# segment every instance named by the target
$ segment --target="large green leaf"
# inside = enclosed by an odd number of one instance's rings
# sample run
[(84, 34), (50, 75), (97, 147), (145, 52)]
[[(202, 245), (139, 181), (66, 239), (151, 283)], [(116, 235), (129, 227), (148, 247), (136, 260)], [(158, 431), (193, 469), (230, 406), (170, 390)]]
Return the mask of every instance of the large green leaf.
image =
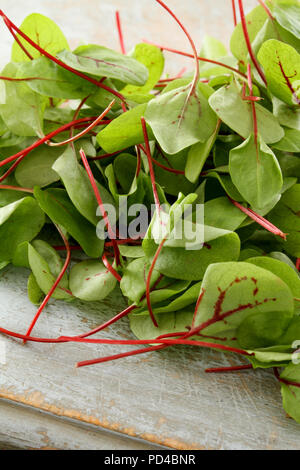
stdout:
[[(67, 40), (60, 29), (55, 22), (45, 16), (38, 13), (33, 13), (26, 17), (20, 27), (21, 31), (29, 37), (42, 48), (53, 55), (54, 55), (63, 50), (69, 48)], [(15, 41), (12, 47), (12, 61), (17, 62), (29, 61), (29, 58)], [(17, 35), (19, 40), (33, 58), (38, 58), (42, 54), (30, 45), (21, 37)]]
[[(240, 89), (234, 81), (232, 84), (221, 88), (210, 97), (209, 102), (212, 108), (216, 113), (220, 119), (239, 135), (247, 139), (253, 131), (253, 117), (252, 108), (250, 103), (242, 99), (242, 94)], [(275, 116), (265, 108), (258, 104), (255, 104), (258, 124), (258, 129), (263, 139), (267, 144), (277, 142), (284, 136), (284, 132)]]
[(259, 134), (256, 142), (253, 133), (247, 140), (230, 152), (230, 174), (233, 182), (246, 201), (252, 205), (256, 209), (261, 210), (273, 203), (279, 200), (283, 182), (281, 170), (275, 155), (262, 139)]
[(271, 346), (283, 333), (287, 327), (294, 313), (294, 305), (293, 296), (287, 284), (278, 277), (269, 271), (248, 263), (238, 262), (240, 263), (223, 263), (210, 265), (205, 274), (202, 285), (203, 296), (195, 320), (195, 326), (202, 325), (211, 322), (203, 331), (206, 335), (226, 335), (226, 331), (237, 331), (240, 346), (249, 349)]
[(97, 237), (95, 227), (78, 212), (70, 200), (66, 191), (62, 189), (50, 189), (43, 191), (37, 187), (34, 189), (34, 195), (43, 211), (47, 214), (54, 223), (63, 227), (80, 245), (88, 256), (95, 258), (100, 257), (103, 251), (104, 242)]
[(294, 0), (286, 0), (280, 1), (280, 0), (275, 2), (272, 9), (272, 13), (275, 18), (280, 25), (299, 39), (300, 39), (300, 6), (298, 1)]
[(141, 86), (145, 84), (148, 78), (148, 69), (142, 64), (133, 58), (127, 56), (102, 46), (94, 45), (79, 46), (74, 52), (72, 52), (65, 50), (58, 54), (58, 56), (63, 62), (79, 71), (91, 74), (100, 77), (114, 78), (133, 85)]

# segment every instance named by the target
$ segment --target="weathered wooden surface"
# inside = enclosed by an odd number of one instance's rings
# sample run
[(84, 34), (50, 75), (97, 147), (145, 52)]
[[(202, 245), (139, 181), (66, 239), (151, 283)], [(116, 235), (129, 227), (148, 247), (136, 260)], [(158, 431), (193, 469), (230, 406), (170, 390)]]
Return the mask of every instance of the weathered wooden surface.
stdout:
[[(226, 375), (205, 375), (204, 368), (208, 366), (227, 366), (239, 360), (215, 352), (195, 350), (184, 347), (83, 369), (74, 369), (75, 362), (119, 351), (121, 347), (70, 344), (60, 345), (21, 344), (13, 339), (1, 338), (7, 346), (7, 364), (0, 366), (0, 397), (60, 416), (91, 424), (158, 444), (179, 449), (300, 449), (300, 426), (287, 418), (282, 408), (279, 387), (269, 372), (255, 372)], [(51, 303), (35, 329), (35, 334), (54, 337), (64, 334), (78, 334), (93, 328), (119, 310), (125, 303), (115, 292), (105, 302), (89, 304), (78, 302), (67, 304), (60, 302)], [(34, 308), (26, 298), (25, 291), (27, 271), (9, 267), (1, 276), (0, 287), (0, 324), (16, 331), (25, 331), (34, 313)], [(108, 330), (105, 336), (109, 338), (129, 338), (130, 334), (126, 319)]]
[[(179, 449), (300, 449), (300, 426), (287, 418), (282, 408), (279, 387), (271, 373), (261, 372), (226, 375), (205, 375), (204, 368), (208, 366), (226, 366), (236, 363), (239, 359), (208, 351), (197, 351), (185, 347), (80, 370), (74, 368), (75, 362), (127, 349), (119, 347), (76, 345), (71, 344), (58, 346), (31, 344), (25, 346), (14, 340), (0, 337), (7, 347), (7, 364), (0, 366), (0, 426), (0, 443), (25, 448), (132, 448), (152, 448), (154, 443)], [(171, 18), (164, 14), (152, 0), (50, 0), (32, 0), (22, 1), (1, 0), (1, 7), (18, 25), (26, 15), (33, 11), (44, 13), (59, 23), (74, 47), (80, 43), (96, 42), (118, 48), (113, 13), (117, 7), (121, 11), (127, 49), (144, 38), (189, 51), (188, 43)], [(119, 311), (124, 304), (119, 295), (115, 294), (101, 304), (93, 304), (52, 302), (33, 332), (42, 336), (75, 335), (92, 328)], [(188, 27), (199, 48), (204, 34), (211, 34), (227, 42), (232, 27), (231, 0), (169, 0), (169, 5), (173, 7)], [(0, 325), (24, 333), (36, 310), (26, 298), (26, 271), (9, 268), (0, 276)], [(131, 338), (126, 319), (106, 332), (105, 336), (111, 338)], [(1, 51), (0, 64), (9, 58), (10, 35), (2, 24), (0, 30)], [(188, 62), (179, 57), (168, 55), (167, 70), (172, 73)], [(247, 10), (256, 4), (256, 0), (245, 0)], [(129, 436), (146, 441), (150, 444), (127, 440)], [(110, 430), (120, 434), (110, 434)]]

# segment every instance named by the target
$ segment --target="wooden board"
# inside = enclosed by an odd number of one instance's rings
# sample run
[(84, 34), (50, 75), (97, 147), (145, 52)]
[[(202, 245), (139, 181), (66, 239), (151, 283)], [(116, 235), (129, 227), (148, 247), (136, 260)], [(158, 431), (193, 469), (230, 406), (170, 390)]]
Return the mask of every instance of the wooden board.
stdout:
[[(56, 416), (119, 433), (153, 443), (177, 449), (300, 449), (300, 426), (286, 417), (282, 408), (279, 387), (271, 373), (262, 371), (238, 373), (229, 375), (206, 375), (204, 369), (208, 366), (228, 366), (239, 361), (233, 356), (220, 354), (216, 352), (195, 350), (188, 347), (181, 347), (88, 368), (75, 369), (74, 365), (77, 361), (114, 353), (126, 347), (69, 344), (61, 345), (22, 344), (18, 341), (2, 337), (7, 349), (7, 365), (0, 365), (0, 397)], [(35, 330), (36, 335), (55, 337), (62, 335), (79, 334), (96, 326), (120, 310), (125, 305), (123, 300), (116, 291), (105, 302), (88, 304), (76, 301), (70, 304), (53, 301), (41, 318)], [(26, 298), (27, 271), (10, 267), (2, 272), (0, 280), (0, 322), (1, 326), (21, 332), (25, 331), (34, 313), (35, 309)], [(100, 336), (125, 339), (131, 337), (126, 318)], [(48, 448), (53, 444), (45, 428)], [(19, 424), (27, 435), (25, 420)], [(4, 423), (0, 428), (9, 431), (9, 426)], [(72, 449), (72, 440), (67, 441), (67, 447)], [(134, 441), (128, 443), (128, 448), (134, 448)]]

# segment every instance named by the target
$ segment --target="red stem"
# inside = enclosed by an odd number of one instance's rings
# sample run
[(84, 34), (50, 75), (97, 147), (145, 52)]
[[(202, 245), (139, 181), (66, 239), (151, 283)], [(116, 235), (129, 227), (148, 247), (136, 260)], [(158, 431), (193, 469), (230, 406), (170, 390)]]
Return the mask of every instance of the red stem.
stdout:
[(272, 21), (275, 21), (275, 19), (272, 14), (269, 8), (265, 3), (263, 0), (258, 0), (258, 1), (260, 4), (264, 9), (269, 17)]
[(115, 103), (114, 99), (101, 115), (86, 128), (75, 136), (73, 136), (66, 140), (62, 142), (55, 143), (51, 142), (47, 144), (54, 147), (57, 147), (65, 145), (73, 142), (79, 139), (88, 133), (102, 121), (102, 120), (108, 113), (111, 109)]
[(160, 202), (157, 190), (154, 171), (152, 163), (152, 157), (150, 148), (149, 141), (146, 124), (144, 117), (142, 117), (141, 120), (143, 131), (145, 142), (146, 149), (146, 153), (148, 161), (150, 175), (152, 186), (154, 199), (156, 207), (157, 212), (159, 213), (160, 211)]
[(125, 48), (123, 34), (121, 24), (120, 15), (119, 11), (116, 11), (116, 21), (118, 33), (120, 45), (121, 51), (124, 54), (126, 54), (126, 50)]
[(76, 75), (86, 80), (100, 88), (102, 88), (119, 98), (122, 102), (126, 104), (125, 99), (122, 94), (105, 85), (101, 82), (86, 75), (69, 66), (57, 58), (52, 55), (42, 48), (23, 32), (13, 23), (8, 18), (3, 12), (4, 11), (0, 10), (0, 16), (2, 16), (7, 26), (12, 28), (24, 39), (33, 47), (37, 50), (42, 54), (58, 65)]
[(300, 270), (300, 258), (298, 258), (296, 262), (296, 267), (299, 272)]
[[(31, 333), (43, 310), (48, 303), (63, 277), (69, 265), (71, 258), (71, 251), (69, 247), (69, 243), (67, 239), (62, 231), (59, 226), (56, 226), (63, 240), (66, 247), (67, 252), (67, 256), (63, 267), (60, 273), (52, 287), (46, 296), (44, 300), (38, 310), (28, 330), (27, 331), (26, 336), (30, 336)], [(67, 292), (71, 295), (73, 294), (69, 292)], [(26, 343), (26, 340), (24, 340), (24, 343)]]
[(249, 217), (264, 228), (275, 235), (280, 237), (285, 240), (286, 240), (287, 234), (283, 233), (280, 229), (273, 225), (273, 224), (263, 217), (256, 213), (251, 209), (245, 207), (236, 201), (235, 201), (228, 196), (227, 196), (230, 201), (238, 208)]
[(22, 43), (17, 36), (13, 30), (8, 19), (4, 17), (4, 21), (7, 27), (14, 38), (16, 42), (23, 51), (27, 57), (31, 60), (33, 60), (33, 58), (29, 52)]
[(19, 187), (18, 186), (4, 185), (0, 185), (0, 189), (14, 190), (16, 191), (25, 192), (33, 194), (35, 192), (32, 189)]
[(155, 254), (148, 273), (146, 284), (146, 295), (148, 310), (154, 326), (158, 328), (158, 324), (154, 315), (151, 303), (151, 280), (156, 263), (166, 241), (165, 237), (160, 244)]
[[(168, 172), (176, 174), (185, 175), (185, 172), (181, 170), (174, 169), (166, 166), (162, 164), (151, 156), (152, 162), (156, 165)], [(147, 152), (145, 148), (140, 144), (139, 146), (142, 151), (147, 155)], [(164, 156), (161, 151), (159, 152)]]
[(248, 51), (254, 65), (261, 78), (266, 86), (267, 86), (267, 81), (265, 76), (254, 54), (251, 43), (247, 27), (247, 24), (242, 0), (238, 0), (239, 8), (240, 12), (241, 20), (244, 36), (247, 46)]
[(191, 94), (193, 93), (196, 88), (198, 81), (200, 77), (200, 73), (199, 62), (197, 56), (197, 50), (194, 42), (191, 36), (178, 18), (170, 8), (161, 0), (156, 0), (173, 18), (178, 24), (185, 34), (189, 41), (192, 48), (195, 61), (195, 73), (193, 83), (191, 89)]
[(252, 113), (253, 117), (254, 134), (255, 142), (257, 153), (257, 159), (258, 157), (258, 126), (256, 109), (253, 93), (253, 88), (251, 70), (251, 64), (247, 64), (247, 73), (248, 81), (249, 93), (251, 100)]
[(234, 21), (234, 25), (236, 28), (237, 24), (237, 16), (236, 9), (235, 0), (232, 0), (232, 6)]
[(109, 235), (113, 243), (116, 263), (118, 267), (120, 264), (120, 254), (119, 249), (116, 243), (114, 230), (113, 232), (106, 210), (105, 210), (103, 202), (98, 188), (92, 172), (84, 151), (82, 148), (79, 152), (86, 170), (97, 201), (101, 211), (103, 219), (105, 220), (106, 226), (108, 230)]
[(102, 259), (104, 265), (111, 274), (116, 278), (118, 282), (121, 282), (121, 277), (113, 267), (108, 261), (106, 256), (107, 255), (103, 254)]
[(273, 368), (275, 377), (277, 378), (279, 382), (284, 384), (288, 386), (293, 386), (299, 388), (300, 388), (300, 383), (291, 381), (284, 379), (281, 378), (279, 372), (278, 368)]
[[(197, 59), (204, 62), (210, 63), (221, 66), (230, 70), (233, 72), (238, 74), (244, 78), (247, 78), (247, 76), (239, 70), (235, 68), (221, 62), (214, 60), (201, 57), (198, 56)], [(181, 51), (171, 48), (159, 45), (150, 41), (144, 39), (143, 41), (149, 44), (151, 44), (163, 50), (180, 55), (191, 58), (194, 58), (194, 55)]]
[(205, 370), (206, 373), (225, 373), (234, 372), (238, 371), (249, 370), (253, 369), (253, 367), (250, 363), (249, 365), (244, 365), (232, 367), (222, 368), (210, 368)]
[[(77, 124), (91, 121), (96, 118), (92, 117), (94, 118), (82, 118), (76, 121), (73, 121), (62, 126), (54, 131), (53, 131), (37, 141), (30, 146), (14, 155), (5, 159), (0, 162), (0, 167), (4, 166), (9, 163), (13, 161), (18, 159), (20, 157), (24, 158), (27, 154), (33, 150), (49, 140), (55, 136), (69, 129), (75, 125), (73, 124)], [(105, 120), (103, 124), (107, 123)]]

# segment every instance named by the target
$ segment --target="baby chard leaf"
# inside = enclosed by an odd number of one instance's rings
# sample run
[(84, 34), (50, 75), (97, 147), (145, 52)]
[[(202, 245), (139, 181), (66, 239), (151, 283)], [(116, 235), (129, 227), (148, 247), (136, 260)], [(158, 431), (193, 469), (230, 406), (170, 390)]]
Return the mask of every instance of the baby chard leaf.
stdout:
[(17, 248), (22, 242), (30, 241), (37, 236), (44, 224), (45, 220), (45, 216), (35, 200), (31, 197), (27, 197), (0, 208), (0, 238), (1, 242), (0, 247), (0, 261), (6, 261), (12, 259)]
[[(43, 116), (45, 105), (45, 99), (31, 90), (26, 82), (6, 81), (0, 81), (0, 114), (8, 129), (15, 134), (21, 136), (43, 136)], [(2, 75), (13, 78), (16, 77), (18, 68), (16, 64), (10, 63), (3, 70)]]
[[(37, 283), (41, 290), (46, 294), (49, 292), (61, 270), (62, 266), (62, 262), (59, 256), (51, 246), (41, 240), (35, 241), (35, 246), (28, 244), (28, 257), (30, 266)], [(62, 300), (72, 300), (72, 295), (67, 291), (68, 285), (68, 279), (65, 275), (53, 294), (54, 298)]]
[(282, 175), (280, 167), (275, 155), (271, 150), (258, 135), (257, 141), (252, 133), (247, 140), (230, 152), (230, 174), (233, 182), (241, 194), (250, 205), (256, 209), (261, 210), (273, 202), (279, 199), (283, 183)]
[(269, 89), (275, 96), (289, 105), (300, 105), (300, 56), (296, 50), (291, 46), (280, 41), (274, 39), (265, 42), (259, 51), (258, 58), (264, 68)]
[(62, 189), (51, 188), (44, 191), (37, 187), (34, 190), (34, 194), (40, 206), (53, 222), (63, 227), (80, 245), (88, 256), (95, 258), (100, 257), (103, 251), (104, 242), (97, 237), (95, 227), (78, 212), (70, 200), (66, 191)]
[(128, 85), (120, 91), (126, 97), (134, 101), (136, 96), (142, 94), (147, 94), (152, 90), (159, 80), (163, 72), (164, 66), (164, 57), (161, 50), (155, 46), (146, 43), (136, 44), (135, 48), (130, 56), (135, 59), (142, 64), (148, 69), (149, 75), (147, 82), (142, 86)]
[[(209, 100), (209, 104), (221, 120), (239, 135), (247, 139), (253, 130), (253, 117), (251, 105), (248, 101), (243, 100), (241, 91), (236, 83), (232, 82), (229, 86), (222, 87), (211, 96)], [(258, 127), (260, 133), (263, 139), (267, 144), (276, 142), (284, 137), (284, 132), (279, 124), (277, 119), (270, 111), (258, 104), (255, 104)]]
[(281, 392), (283, 400), (283, 406), (287, 414), (294, 419), (300, 424), (300, 388), (288, 383), (289, 382), (300, 384), (300, 371), (299, 356), (296, 360), (298, 361), (297, 364), (292, 364), (292, 363), (285, 368), (279, 378), (287, 382), (285, 383), (281, 383)]
[(72, 52), (65, 50), (58, 54), (59, 59), (71, 67), (78, 71), (91, 74), (100, 77), (114, 78), (126, 83), (139, 86), (143, 86), (147, 82), (148, 76), (148, 70), (144, 65), (133, 58), (124, 55), (115, 51), (102, 46), (94, 45), (79, 46), (74, 52)]
[(116, 279), (105, 267), (101, 262), (94, 260), (87, 260), (77, 264), (71, 269), (70, 276), (70, 288), (74, 296), (82, 300), (89, 301), (100, 301), (107, 297), (114, 289), (117, 283)]
[[(124, 113), (114, 120), (97, 135), (97, 140), (100, 146), (108, 153), (113, 153), (144, 142), (144, 137), (141, 122), (141, 117), (143, 117), (147, 107), (147, 104), (142, 104)], [(146, 127), (150, 141), (153, 138), (153, 134), (149, 126)]]
[[(71, 148), (68, 148), (60, 158), (55, 163), (52, 168), (56, 171), (62, 180), (69, 196), (74, 205), (81, 215), (82, 215), (93, 224), (96, 226), (100, 219), (96, 214), (98, 205), (96, 200), (87, 174), (82, 166), (78, 162), (76, 156)], [(97, 182), (97, 185), (99, 190), (104, 204), (114, 204), (113, 199), (109, 192)]]
[(213, 133), (216, 127), (217, 119), (214, 112), (210, 109), (207, 99), (199, 86), (194, 89), (192, 82), (191, 84), (172, 90), (157, 97), (148, 103), (145, 117), (162, 149), (169, 154), (175, 154), (188, 147), (199, 142), (205, 143)]
[[(239, 344), (244, 348), (251, 349), (259, 347), (271, 346), (284, 332), (294, 314), (294, 304), (292, 292), (284, 281), (269, 271), (248, 263), (240, 262), (238, 263), (222, 263), (209, 266), (202, 283), (202, 290), (203, 296), (195, 320), (195, 326), (205, 325), (203, 332), (208, 335), (224, 334), (228, 331), (239, 330), (243, 324)], [(248, 335), (244, 336), (245, 322), (247, 322)]]
[[(19, 29), (42, 48), (48, 52), (55, 56), (59, 52), (65, 49), (69, 49), (68, 43), (64, 35), (55, 22), (43, 15), (37, 13), (33, 13), (26, 17)], [(12, 47), (12, 61), (19, 62), (29, 61), (29, 58), (15, 41)], [(19, 40), (33, 58), (37, 58), (40, 57), (40, 52), (30, 45), (24, 39), (17, 35)]]

